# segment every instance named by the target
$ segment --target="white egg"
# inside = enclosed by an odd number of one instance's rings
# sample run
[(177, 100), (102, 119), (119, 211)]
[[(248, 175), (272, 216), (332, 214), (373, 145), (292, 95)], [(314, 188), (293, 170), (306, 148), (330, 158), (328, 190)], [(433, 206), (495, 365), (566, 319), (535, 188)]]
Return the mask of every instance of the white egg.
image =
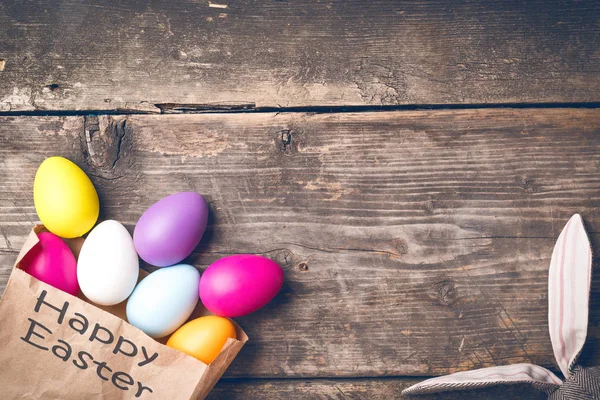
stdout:
[(131, 236), (125, 227), (117, 221), (108, 220), (99, 224), (90, 232), (81, 249), (77, 264), (77, 278), (82, 292), (89, 300), (100, 305), (114, 305), (126, 300), (132, 292), (137, 282), (139, 271), (139, 261)]

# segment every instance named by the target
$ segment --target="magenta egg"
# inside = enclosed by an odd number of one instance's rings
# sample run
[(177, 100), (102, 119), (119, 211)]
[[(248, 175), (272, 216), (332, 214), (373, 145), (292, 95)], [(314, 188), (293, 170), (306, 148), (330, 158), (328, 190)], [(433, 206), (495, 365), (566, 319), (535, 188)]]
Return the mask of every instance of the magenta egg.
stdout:
[(142, 215), (135, 226), (133, 238), (135, 248), (139, 256), (149, 264), (160, 267), (175, 265), (191, 254), (200, 241), (206, 228), (208, 219), (208, 207), (206, 202), (200, 194), (193, 192), (181, 192), (166, 197), (149, 207)]
[(74, 296), (78, 294), (79, 288), (77, 277), (77, 265), (75, 257), (65, 242), (57, 236), (49, 232), (42, 232), (37, 235), (39, 241), (23, 258), (20, 263), (21, 268), (26, 272), (39, 280)]
[(226, 317), (238, 317), (254, 312), (272, 300), (282, 287), (284, 279), (284, 273), (282, 269), (276, 262), (263, 257), (252, 255), (235, 255), (220, 259), (207, 268), (201, 277), (199, 287), (199, 294), (202, 302), (206, 308), (215, 314)]

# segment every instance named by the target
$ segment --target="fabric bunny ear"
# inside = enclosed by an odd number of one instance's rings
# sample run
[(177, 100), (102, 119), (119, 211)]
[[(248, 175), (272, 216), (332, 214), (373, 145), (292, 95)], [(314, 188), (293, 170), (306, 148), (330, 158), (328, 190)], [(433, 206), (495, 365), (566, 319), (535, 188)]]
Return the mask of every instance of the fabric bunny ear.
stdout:
[(560, 379), (550, 371), (542, 367), (531, 364), (515, 364), (512, 365), (493, 367), (464, 372), (460, 372), (445, 376), (429, 379), (405, 389), (402, 393), (406, 395), (432, 393), (451, 390), (458, 390), (473, 389), (502, 384), (530, 383), (545, 391), (550, 392), (558, 388), (563, 383)]
[(585, 342), (587, 334), (589, 301), (592, 260), (591, 246), (580, 215), (576, 214), (571, 217), (558, 238), (553, 252), (549, 270), (549, 287), (548, 291), (549, 311), (549, 330), (555, 358), (564, 376), (568, 378)]
[[(576, 213), (568, 222), (558, 238), (552, 256), (549, 272), (549, 328), (554, 354), (560, 368), (566, 378), (568, 378), (586, 340), (587, 332), (592, 259), (591, 246), (580, 215)], [(423, 381), (404, 390), (403, 394), (419, 394), (453, 390), (469, 389), (501, 384), (530, 383), (547, 392), (555, 391), (563, 382), (549, 370), (532, 364), (516, 364), (456, 373)]]

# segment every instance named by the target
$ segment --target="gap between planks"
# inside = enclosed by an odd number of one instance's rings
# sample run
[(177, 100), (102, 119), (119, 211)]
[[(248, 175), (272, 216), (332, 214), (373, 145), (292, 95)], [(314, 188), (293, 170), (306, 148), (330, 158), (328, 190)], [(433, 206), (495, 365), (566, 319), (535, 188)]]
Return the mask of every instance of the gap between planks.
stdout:
[(0, 111), (0, 117), (5, 116), (78, 116), (101, 115), (192, 114), (202, 113), (207, 114), (268, 113), (312, 113), (316, 114), (335, 113), (341, 113), (401, 111), (460, 110), (495, 109), (555, 109), (560, 108), (593, 109), (600, 108), (600, 102), (557, 102), (553, 103), (488, 103), (466, 104), (429, 104), (364, 106), (360, 105), (338, 106), (324, 106), (276, 107), (256, 107), (254, 103), (240, 104), (187, 104), (157, 103), (151, 108), (139, 109), (135, 108), (119, 108), (112, 110), (44, 110), (22, 111)]

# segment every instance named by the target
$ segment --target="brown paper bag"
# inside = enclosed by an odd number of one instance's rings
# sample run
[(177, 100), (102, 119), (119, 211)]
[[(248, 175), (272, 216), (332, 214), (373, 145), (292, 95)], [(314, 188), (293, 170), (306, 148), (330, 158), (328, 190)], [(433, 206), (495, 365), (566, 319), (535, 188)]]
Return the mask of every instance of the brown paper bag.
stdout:
[[(37, 226), (31, 233), (19, 255), (0, 303), (0, 399), (78, 399), (157, 399), (204, 399), (249, 338), (236, 323), (238, 340), (229, 339), (216, 359), (209, 366), (186, 354), (161, 344), (124, 320), (125, 302), (113, 307), (100, 308), (82, 298), (75, 297), (45, 284), (21, 270), (18, 263), (38, 241), (36, 234), (44, 230), (43, 226)], [(77, 255), (83, 239), (67, 241)], [(209, 314), (200, 302), (192, 318)], [(148, 275), (140, 270), (140, 275)]]

